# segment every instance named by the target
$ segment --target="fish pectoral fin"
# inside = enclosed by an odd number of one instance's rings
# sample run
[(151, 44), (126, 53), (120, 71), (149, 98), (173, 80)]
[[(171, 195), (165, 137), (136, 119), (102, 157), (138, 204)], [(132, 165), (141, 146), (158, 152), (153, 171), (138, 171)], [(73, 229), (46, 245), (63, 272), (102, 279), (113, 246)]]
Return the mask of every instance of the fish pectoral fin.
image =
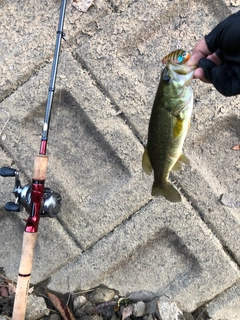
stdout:
[(190, 160), (183, 154), (181, 154), (178, 160), (174, 165), (171, 170), (172, 171), (178, 171), (182, 170), (182, 167), (180, 162), (182, 162), (188, 165), (190, 165)]
[(153, 169), (152, 166), (152, 165), (150, 161), (149, 155), (146, 147), (142, 158), (142, 167), (145, 173), (149, 175), (151, 174)]
[(177, 118), (173, 129), (173, 134), (174, 138), (178, 137), (181, 133), (183, 129), (183, 120), (181, 118)]
[(158, 186), (154, 181), (154, 183), (152, 189), (152, 196), (162, 195), (163, 196), (169, 201), (172, 202), (181, 202), (181, 196), (177, 190), (172, 186), (170, 182), (166, 182), (163, 187)]
[(179, 158), (178, 161), (182, 162), (188, 165), (190, 165), (190, 160), (186, 157), (188, 156), (186, 156), (182, 153)]
[(182, 170), (182, 168), (181, 164), (177, 161), (172, 168), (171, 171), (178, 171)]

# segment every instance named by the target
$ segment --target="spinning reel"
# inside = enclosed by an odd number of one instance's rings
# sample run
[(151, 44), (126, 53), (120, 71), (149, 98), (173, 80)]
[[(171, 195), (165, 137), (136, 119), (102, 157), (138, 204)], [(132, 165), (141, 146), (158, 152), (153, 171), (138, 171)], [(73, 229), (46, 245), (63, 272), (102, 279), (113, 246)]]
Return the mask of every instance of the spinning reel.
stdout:
[[(29, 214), (30, 212), (31, 198), (31, 194), (32, 186), (30, 183), (22, 187), (19, 177), (19, 173), (17, 170), (7, 167), (2, 167), (0, 170), (0, 175), (3, 177), (15, 177), (15, 182), (13, 192), (16, 198), (16, 202), (7, 202), (4, 208), (8, 211), (20, 212), (24, 207)], [(59, 213), (61, 206), (62, 199), (60, 194), (54, 191), (49, 188), (44, 188), (44, 193), (41, 204), (41, 209), (40, 213), (42, 217), (48, 217), (53, 218)]]

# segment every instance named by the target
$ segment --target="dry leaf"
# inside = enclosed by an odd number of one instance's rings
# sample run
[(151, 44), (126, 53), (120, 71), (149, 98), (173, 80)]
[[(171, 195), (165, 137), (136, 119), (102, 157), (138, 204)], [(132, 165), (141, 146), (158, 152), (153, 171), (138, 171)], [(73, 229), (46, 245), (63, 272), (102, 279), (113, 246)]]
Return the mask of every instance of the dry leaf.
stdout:
[(16, 291), (16, 282), (13, 281), (7, 277), (2, 274), (0, 274), (0, 278), (5, 279), (1, 282), (0, 283), (0, 296), (2, 295), (1, 292), (1, 288), (2, 286), (6, 287), (7, 291), (8, 291), (8, 295), (6, 296), (14, 294)]
[(9, 295), (16, 293), (16, 284), (14, 283), (8, 283), (8, 289)]
[(34, 289), (34, 286), (30, 287), (32, 288), (29, 288), (28, 292), (29, 294), (33, 293)]
[(46, 290), (46, 292), (50, 300), (54, 306), (60, 314), (64, 320), (75, 320), (75, 319), (70, 310), (64, 301), (58, 297), (54, 294)]
[(240, 144), (235, 145), (233, 148), (232, 146), (232, 150), (236, 151), (240, 151)]
[(132, 315), (134, 308), (132, 304), (129, 304), (127, 307), (123, 308), (122, 313), (122, 320), (124, 320)]
[(15, 282), (2, 274), (0, 274), (0, 278), (3, 278), (5, 282), (10, 283), (15, 283)]
[(4, 297), (8, 297), (9, 296), (8, 289), (8, 284), (4, 283), (0, 283), (0, 296)]

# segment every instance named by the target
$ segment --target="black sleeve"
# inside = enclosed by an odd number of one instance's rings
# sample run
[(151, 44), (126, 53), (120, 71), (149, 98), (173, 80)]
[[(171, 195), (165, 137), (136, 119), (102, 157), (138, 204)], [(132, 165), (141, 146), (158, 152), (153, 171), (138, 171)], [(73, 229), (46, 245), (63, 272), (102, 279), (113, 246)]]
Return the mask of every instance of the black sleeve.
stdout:
[(209, 34), (205, 36), (205, 38), (208, 48), (212, 53), (219, 49), (222, 51), (225, 59), (235, 62), (240, 63), (240, 10), (236, 13), (231, 15), (227, 18), (218, 24)]

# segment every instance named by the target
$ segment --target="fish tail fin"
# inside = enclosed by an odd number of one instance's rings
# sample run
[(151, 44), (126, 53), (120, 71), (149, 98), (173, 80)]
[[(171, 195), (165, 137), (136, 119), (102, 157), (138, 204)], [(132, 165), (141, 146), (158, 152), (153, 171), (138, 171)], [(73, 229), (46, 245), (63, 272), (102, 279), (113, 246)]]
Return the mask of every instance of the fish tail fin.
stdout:
[(145, 148), (144, 153), (142, 159), (142, 167), (145, 173), (149, 175), (150, 175), (153, 169), (152, 168), (152, 167), (149, 156), (147, 149), (148, 148)]
[(181, 202), (181, 196), (177, 190), (172, 186), (170, 182), (167, 181), (163, 186), (160, 186), (154, 182), (152, 189), (152, 196), (162, 195), (163, 196), (169, 201), (172, 202)]

